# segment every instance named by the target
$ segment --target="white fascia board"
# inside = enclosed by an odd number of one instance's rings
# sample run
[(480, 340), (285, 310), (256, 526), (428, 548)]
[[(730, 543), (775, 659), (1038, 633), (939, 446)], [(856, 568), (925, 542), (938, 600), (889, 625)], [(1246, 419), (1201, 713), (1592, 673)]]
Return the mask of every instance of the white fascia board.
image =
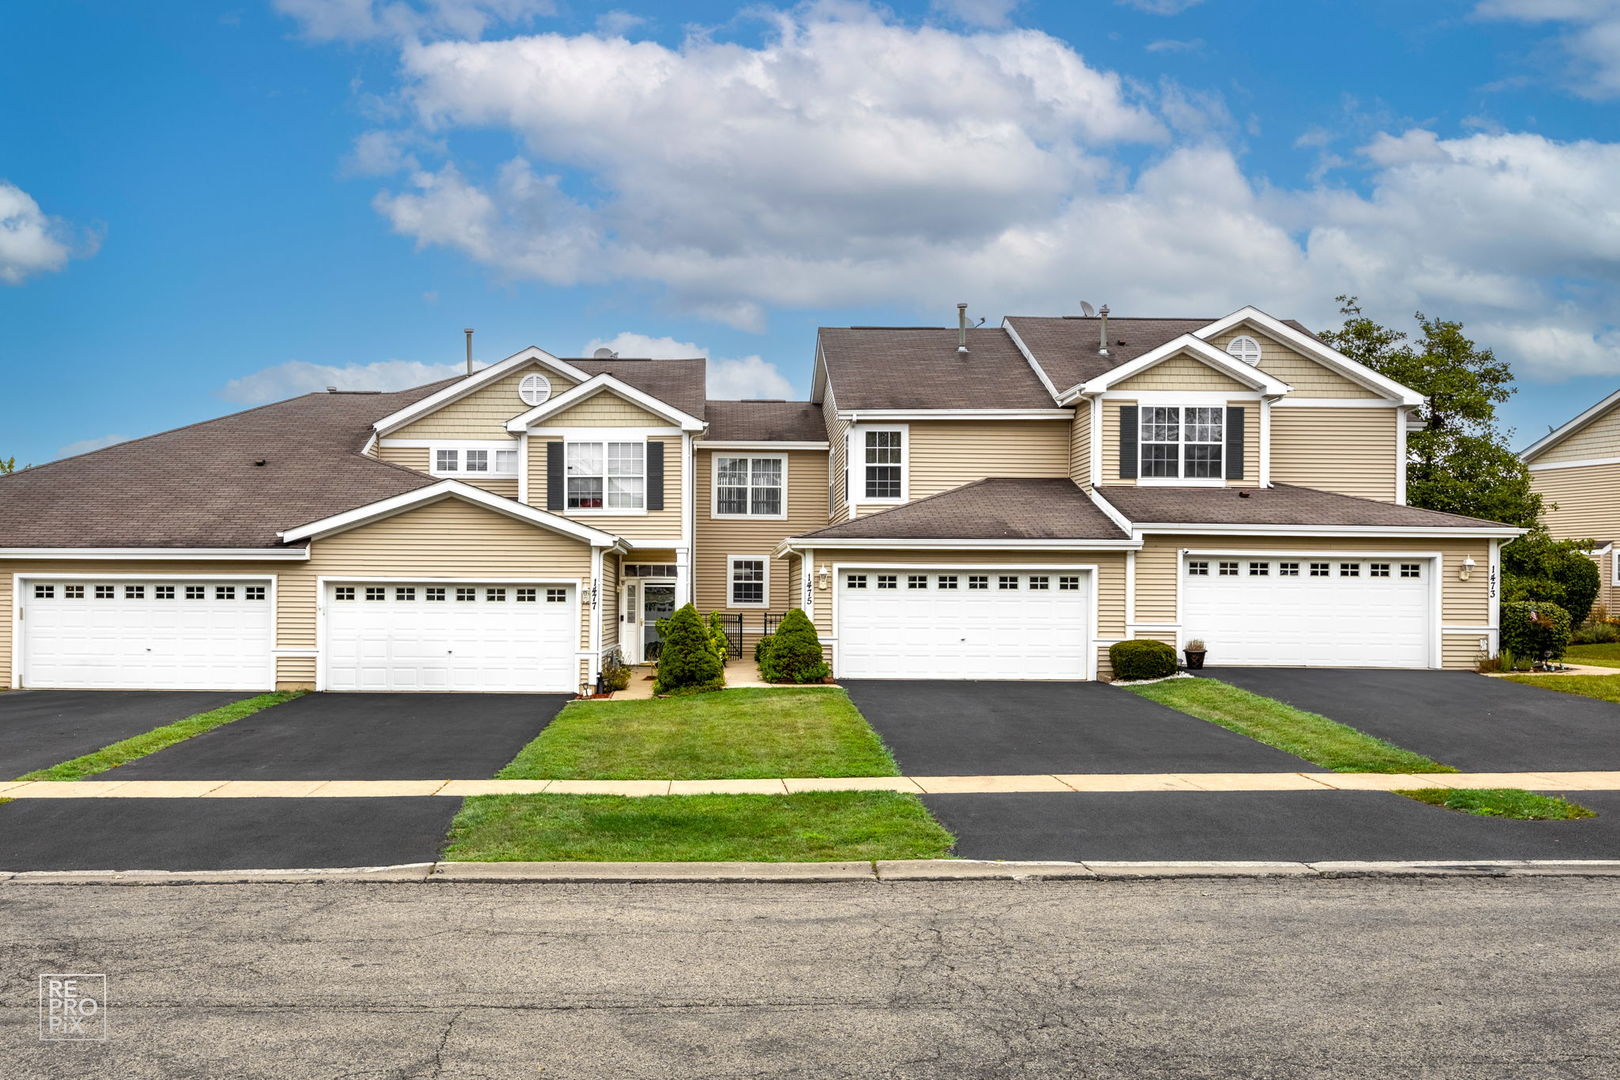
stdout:
[(940, 550), (1077, 551), (1106, 550), (1140, 550), (1144, 545), (1140, 538), (1116, 540), (1059, 539), (1049, 540), (1021, 539), (893, 539), (805, 537), (787, 537), (777, 548), (778, 557), (789, 552), (830, 549)]
[(606, 373), (602, 373), (589, 379), (510, 420), (506, 425), (507, 431), (517, 434), (534, 427), (547, 417), (567, 409), (602, 392), (610, 391), (667, 420), (684, 431), (701, 432), (705, 426), (702, 421)]
[(1114, 368), (1068, 392), (1083, 395), (1098, 394), (1180, 353), (1187, 352), (1224, 374), (1269, 396), (1283, 396), (1293, 391), (1290, 385), (1213, 347), (1201, 337), (1193, 334), (1184, 334), (1120, 366)]
[(1619, 389), (1566, 423), (1556, 428), (1519, 453), (1521, 460), (1528, 461), (1536, 455), (1548, 449), (1572, 435), (1585, 426), (1597, 419), (1613, 406), (1620, 403), (1620, 390)]
[(962, 408), (950, 409), (881, 409), (837, 410), (836, 417), (852, 422), (917, 421), (940, 420), (1039, 420), (1072, 419), (1073, 411), (1067, 408), (1054, 407), (1050, 408), (1007, 409), (982, 409)]
[(1212, 338), (1244, 322), (1250, 322), (1261, 328), (1266, 334), (1287, 343), (1298, 351), (1319, 361), (1349, 378), (1404, 405), (1420, 405), (1427, 402), (1423, 395), (1355, 361), (1253, 306), (1247, 306), (1196, 331), (1196, 336), (1202, 339)]
[(83, 560), (140, 560), (163, 561), (206, 560), (233, 561), (306, 561), (310, 556), (308, 546), (266, 548), (46, 548), (0, 548), (0, 559)]
[(774, 441), (762, 440), (758, 441), (736, 440), (699, 440), (694, 441), (694, 448), (701, 450), (747, 450), (751, 451), (804, 450), (829, 450), (830, 444), (826, 441)]
[(1305, 408), (1410, 408), (1411, 406), (1400, 401), (1391, 399), (1339, 398), (1305, 398), (1289, 396), (1277, 400), (1274, 405), (1278, 407)]
[(1248, 525), (1134, 522), (1133, 529), (1138, 534), (1187, 534), (1273, 536), (1375, 537), (1392, 538), (1474, 538), (1517, 537), (1529, 530), (1509, 526), (1491, 527), (1407, 527), (1328, 525)]
[(536, 347), (531, 346), (503, 360), (463, 378), (457, 382), (376, 422), (373, 426), (374, 432), (380, 435), (399, 428), (425, 415), (445, 406), (531, 362), (537, 362), (557, 373), (577, 382), (582, 382), (591, 378), (588, 374)]
[(1594, 466), (1606, 466), (1620, 464), (1620, 457), (1611, 457), (1607, 458), (1599, 458), (1541, 463), (1527, 465), (1528, 470), (1533, 472)]
[(1133, 523), (1120, 511), (1099, 494), (1095, 487), (1087, 487), (1086, 493), (1095, 506), (1113, 521), (1115, 525), (1128, 535), (1133, 535)]
[(533, 525), (571, 536), (594, 547), (613, 547), (621, 541), (614, 535), (488, 492), (452, 478), (437, 483), (284, 531), (280, 535), (285, 542), (307, 539), (317, 539), (387, 518), (445, 498), (458, 498)]
[(1009, 336), (1019, 351), (1055, 402), (1062, 404), (1059, 392), (1033, 354), (1026, 346), (1008, 317), (1003, 316), (1001, 327)]

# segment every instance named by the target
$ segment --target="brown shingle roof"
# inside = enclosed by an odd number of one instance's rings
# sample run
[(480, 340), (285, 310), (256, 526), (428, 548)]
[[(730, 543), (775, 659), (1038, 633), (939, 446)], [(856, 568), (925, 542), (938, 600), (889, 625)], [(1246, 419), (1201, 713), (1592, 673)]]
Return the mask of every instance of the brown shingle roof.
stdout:
[[(1006, 316), (1004, 324), (1012, 329), (1035, 358), (1059, 392), (1103, 374), (1182, 335), (1192, 333), (1214, 322), (1216, 318), (1146, 318), (1110, 317), (1108, 321), (1110, 356), (1104, 357), (1098, 354), (1100, 331), (1098, 318)], [(1288, 326), (1307, 334), (1312, 333), (1295, 320), (1283, 320)]]
[(1281, 484), (1268, 488), (1102, 486), (1096, 491), (1133, 523), (1307, 526), (1354, 526), (1423, 529), (1506, 527), (1496, 522), (1333, 493), (1309, 488)]
[(315, 393), (151, 436), (0, 477), (0, 547), (269, 547), (278, 545), (278, 531), (436, 483), (432, 477), (361, 455), (373, 421), (451, 384), (447, 381), (389, 394)]
[(818, 339), (838, 409), (1053, 408), (1055, 403), (1010, 337), (1000, 327), (968, 330), (969, 355), (957, 354), (958, 331), (953, 328), (821, 328)]
[(798, 401), (711, 401), (706, 402), (709, 429), (705, 439), (717, 441), (751, 441), (826, 442), (827, 436), (821, 407), (817, 403)]
[(1077, 485), (1065, 478), (989, 478), (861, 518), (806, 534), (800, 539), (1054, 539), (1119, 540), (1129, 538)]
[(638, 359), (626, 358), (596, 359), (569, 359), (565, 362), (593, 376), (604, 372), (698, 419), (705, 419), (706, 360), (700, 357), (685, 359)]

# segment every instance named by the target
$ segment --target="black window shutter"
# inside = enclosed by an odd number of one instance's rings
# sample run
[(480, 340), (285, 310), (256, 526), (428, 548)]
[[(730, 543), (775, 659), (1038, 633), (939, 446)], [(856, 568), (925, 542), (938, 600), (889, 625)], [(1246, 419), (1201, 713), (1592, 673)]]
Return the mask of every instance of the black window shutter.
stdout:
[(647, 494), (646, 504), (648, 510), (661, 510), (665, 509), (664, 490), (664, 456), (665, 444), (661, 441), (648, 441), (646, 449), (646, 472)]
[(551, 511), (563, 511), (566, 506), (565, 468), (564, 463), (564, 443), (560, 441), (551, 441), (546, 444), (547, 448), (547, 475), (546, 508)]
[(1245, 436), (1245, 418), (1246, 410), (1242, 407), (1227, 407), (1226, 412), (1226, 459), (1225, 478), (1239, 480), (1245, 479), (1245, 462), (1244, 458)]
[(1121, 479), (1134, 479), (1138, 477), (1138, 467), (1139, 451), (1138, 447), (1139, 433), (1138, 407), (1133, 405), (1120, 406), (1120, 442), (1119, 475)]

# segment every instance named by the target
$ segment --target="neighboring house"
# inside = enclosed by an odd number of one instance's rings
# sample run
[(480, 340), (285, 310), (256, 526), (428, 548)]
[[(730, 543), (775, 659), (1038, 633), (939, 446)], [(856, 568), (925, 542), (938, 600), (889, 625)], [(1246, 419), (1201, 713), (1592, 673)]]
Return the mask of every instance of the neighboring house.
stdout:
[(1543, 497), (1547, 506), (1544, 520), (1551, 535), (1558, 539), (1595, 540), (1593, 557), (1599, 566), (1602, 584), (1597, 603), (1605, 605), (1612, 614), (1620, 609), (1620, 560), (1614, 546), (1620, 539), (1620, 390), (1616, 392), (1527, 448), (1520, 454), (1530, 470), (1534, 490)]
[(636, 661), (656, 639), (655, 620), (683, 602), (741, 617), (749, 643), (782, 611), (802, 606), (818, 624), (839, 677), (1084, 679), (1107, 675), (1107, 645), (1127, 637), (1207, 641), (1212, 663), (1465, 668), (1496, 647), (1498, 551), (1519, 529), (1402, 506), (1406, 417), (1420, 397), (1336, 353), (1301, 328), (1250, 308), (1216, 320), (1021, 318), (994, 329), (845, 328), (821, 331), (810, 402), (707, 401), (704, 360), (561, 359), (532, 347), (472, 375), (397, 393), (315, 393), (0, 478), (0, 657), (0, 686), (469, 691), (573, 691), (617, 648)]

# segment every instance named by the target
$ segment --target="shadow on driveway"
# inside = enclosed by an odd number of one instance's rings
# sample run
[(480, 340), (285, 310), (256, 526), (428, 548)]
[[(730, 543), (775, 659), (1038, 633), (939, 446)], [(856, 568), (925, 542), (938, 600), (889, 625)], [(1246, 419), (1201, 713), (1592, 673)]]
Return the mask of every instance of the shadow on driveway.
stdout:
[(105, 691), (84, 690), (23, 690), (0, 693), (0, 779), (12, 779), (31, 771), (56, 765), (149, 730), (256, 695), (252, 692)]
[(860, 680), (844, 682), (851, 698), (896, 756), (903, 773), (915, 775), (1202, 772), (1289, 772), (1318, 769), (1307, 761), (1107, 684), (1092, 682), (895, 681)]
[(1206, 675), (1338, 721), (1464, 771), (1603, 771), (1620, 769), (1620, 705), (1461, 671), (1303, 668), (1222, 668), (1206, 670)]
[(489, 779), (543, 729), (569, 699), (568, 695), (502, 694), (322, 694), (311, 694), (208, 732), (96, 777), (103, 780)]

